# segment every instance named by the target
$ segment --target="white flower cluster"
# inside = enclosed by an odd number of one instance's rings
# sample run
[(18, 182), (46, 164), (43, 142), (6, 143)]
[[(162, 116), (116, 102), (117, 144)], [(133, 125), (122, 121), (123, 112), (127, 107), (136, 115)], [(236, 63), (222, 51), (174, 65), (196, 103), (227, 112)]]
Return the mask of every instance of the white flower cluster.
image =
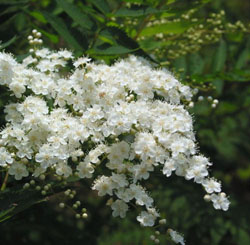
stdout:
[[(0, 52), (0, 85), (7, 86), (16, 98), (16, 102), (8, 104), (5, 109), (7, 125), (0, 133), (0, 167), (9, 168), (9, 174), (13, 176), (18, 180), (31, 174), (36, 177), (49, 170), (66, 177), (76, 174), (81, 178), (93, 178), (97, 168), (106, 173), (94, 179), (92, 189), (98, 191), (99, 196), (109, 195), (117, 199), (111, 203), (114, 216), (124, 217), (129, 208), (128, 203), (134, 200), (136, 204), (145, 208), (136, 219), (144, 226), (153, 226), (159, 215), (154, 206), (154, 202), (145, 188), (141, 185), (141, 181), (150, 178), (150, 172), (160, 171), (169, 178), (173, 173), (202, 185), (210, 196), (213, 204), (216, 209), (228, 210), (229, 202), (225, 195), (221, 193), (221, 183), (209, 177), (208, 168), (211, 164), (207, 158), (198, 154), (192, 124), (192, 118), (181, 102), (182, 98), (190, 101), (193, 93), (188, 86), (184, 86), (165, 69), (154, 69), (146, 60), (133, 56), (117, 62), (112, 66), (90, 62), (88, 58), (84, 57), (74, 60), (71, 52), (63, 50), (56, 53), (44, 48), (34, 51), (33, 56), (29, 56), (20, 64), (9, 54)], [(69, 73), (67, 69), (67, 59), (73, 59), (74, 69)]]

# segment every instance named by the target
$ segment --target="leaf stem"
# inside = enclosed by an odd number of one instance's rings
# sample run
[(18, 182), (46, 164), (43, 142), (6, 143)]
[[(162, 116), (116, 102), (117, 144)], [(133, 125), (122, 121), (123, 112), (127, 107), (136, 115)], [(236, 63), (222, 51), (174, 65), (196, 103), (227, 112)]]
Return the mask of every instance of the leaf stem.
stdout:
[(7, 171), (5, 176), (4, 179), (3, 183), (2, 183), (0, 191), (4, 191), (6, 187), (9, 174), (9, 172)]

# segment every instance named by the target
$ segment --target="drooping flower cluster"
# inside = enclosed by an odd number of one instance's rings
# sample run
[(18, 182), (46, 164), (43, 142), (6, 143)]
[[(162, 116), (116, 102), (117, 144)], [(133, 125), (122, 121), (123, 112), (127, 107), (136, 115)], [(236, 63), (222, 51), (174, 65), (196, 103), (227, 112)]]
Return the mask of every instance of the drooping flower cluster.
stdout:
[[(133, 56), (123, 60), (117, 61), (113, 66), (91, 62), (89, 58), (85, 57), (74, 59), (71, 52), (64, 50), (55, 53), (45, 48), (39, 49), (18, 64), (11, 54), (0, 53), (0, 84), (8, 87), (16, 98), (16, 102), (6, 105), (5, 110), (7, 125), (0, 133), (0, 166), (8, 169), (10, 175), (14, 175), (16, 181), (31, 174), (36, 177), (49, 170), (59, 175), (66, 177), (76, 174), (81, 178), (94, 178), (92, 189), (97, 191), (99, 196), (109, 195), (114, 198), (110, 204), (114, 216), (125, 217), (131, 201), (145, 208), (136, 219), (144, 226), (153, 226), (156, 220), (160, 215), (155, 208), (153, 200), (141, 182), (148, 179), (152, 171), (160, 171), (169, 178), (173, 173), (202, 185), (212, 201), (215, 208), (228, 210), (229, 202), (225, 194), (221, 192), (221, 183), (209, 177), (208, 168), (212, 165), (207, 158), (198, 154), (192, 124), (192, 117), (181, 103), (181, 99), (190, 100), (192, 96), (192, 92), (188, 86), (184, 86), (165, 69), (155, 69), (144, 59)], [(66, 72), (68, 59), (73, 59), (74, 69), (70, 72)], [(110, 174), (96, 176), (95, 172), (98, 168)]]

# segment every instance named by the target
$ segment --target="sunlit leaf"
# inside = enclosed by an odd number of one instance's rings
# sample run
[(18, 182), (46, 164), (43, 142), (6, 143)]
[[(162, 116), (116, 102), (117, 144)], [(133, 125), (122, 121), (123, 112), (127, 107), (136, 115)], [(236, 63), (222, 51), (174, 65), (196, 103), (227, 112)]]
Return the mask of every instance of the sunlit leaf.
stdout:
[(168, 23), (163, 24), (147, 27), (145, 28), (141, 31), (140, 36), (152, 36), (159, 33), (167, 34), (169, 33), (178, 34), (182, 33), (189, 28), (192, 24), (188, 22), (170, 22)]

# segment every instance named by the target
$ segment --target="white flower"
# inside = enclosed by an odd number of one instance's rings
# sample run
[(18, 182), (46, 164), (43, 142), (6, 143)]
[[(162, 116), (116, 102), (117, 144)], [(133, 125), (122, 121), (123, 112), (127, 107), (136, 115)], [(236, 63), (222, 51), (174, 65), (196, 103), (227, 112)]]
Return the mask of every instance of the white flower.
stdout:
[(138, 217), (137, 215), (137, 220), (139, 221), (142, 226), (153, 226), (155, 222), (156, 217), (151, 213), (144, 211), (142, 211)]
[(227, 211), (229, 207), (230, 202), (227, 198), (225, 194), (226, 193), (220, 193), (218, 194), (213, 194), (211, 195), (211, 199), (213, 203), (214, 208), (217, 209), (221, 209), (225, 211)]
[(171, 229), (168, 229), (168, 233), (170, 234), (172, 240), (176, 243), (180, 243), (181, 245), (185, 245), (185, 242), (183, 236), (181, 235), (177, 232)]
[(70, 167), (64, 162), (59, 162), (56, 166), (56, 172), (58, 175), (62, 175), (67, 178), (68, 177), (71, 175), (72, 175), (72, 171), (71, 167)]
[(128, 206), (124, 201), (120, 200), (116, 200), (116, 201), (112, 203), (111, 207), (113, 211), (112, 214), (114, 217), (121, 216), (119, 217), (124, 218), (126, 215), (127, 210), (128, 212)]
[(162, 169), (163, 174), (167, 176), (167, 177), (171, 176), (173, 170), (174, 171), (175, 171), (177, 166), (176, 167), (176, 162), (172, 159), (167, 160), (164, 164), (163, 171)]
[(134, 175), (134, 179), (137, 180), (144, 179), (148, 179), (149, 177), (149, 171), (153, 171), (153, 166), (148, 163), (149, 162), (146, 162), (146, 161), (141, 164), (134, 165), (134, 166), (130, 168), (130, 170)]
[(59, 56), (67, 60), (68, 59), (72, 59), (73, 57), (72, 51), (71, 53), (69, 50), (61, 50), (59, 51), (58, 52)]
[(207, 193), (220, 192), (221, 192), (221, 184), (217, 181), (216, 180), (211, 178), (212, 179), (207, 179), (203, 180), (202, 185), (204, 186)]
[(12, 90), (17, 98), (21, 98), (22, 94), (26, 91), (26, 89), (24, 85), (25, 84), (23, 84), (18, 81), (13, 81), (15, 82), (11, 82), (9, 86), (10, 90)]
[(50, 53), (49, 49), (45, 48), (41, 48), (43, 49), (37, 49), (35, 53), (36, 55), (37, 56), (42, 58), (46, 58)]
[(117, 188), (122, 187), (124, 187), (128, 185), (128, 182), (125, 175), (123, 174), (118, 174), (112, 173), (111, 179), (113, 182), (114, 186), (117, 186)]
[(41, 166), (45, 168), (54, 164), (57, 160), (54, 156), (54, 154), (50, 145), (49, 144), (45, 144), (40, 148), (39, 153), (38, 152), (35, 156), (35, 160), (39, 163), (41, 163)]
[(80, 65), (84, 65), (87, 64), (91, 61), (91, 59), (87, 57), (81, 57), (77, 59), (73, 64), (76, 68), (80, 66)]
[(122, 164), (122, 162), (124, 159), (129, 157), (129, 144), (123, 141), (116, 144), (113, 144), (109, 149), (109, 153), (108, 158), (110, 161), (111, 162), (118, 163)]
[(122, 200), (126, 202), (128, 202), (134, 198), (134, 194), (132, 190), (129, 188), (119, 188), (117, 192), (116, 190), (116, 196)]
[(7, 53), (0, 52), (0, 83), (1, 85), (5, 85), (11, 83), (12, 79), (14, 75), (14, 68), (19, 65), (18, 64), (10, 54), (5, 54)]
[(94, 169), (91, 163), (90, 163), (88, 158), (86, 157), (84, 161), (85, 162), (80, 162), (77, 167), (78, 172), (77, 172), (80, 178), (91, 178), (93, 173), (94, 173)]
[(24, 177), (26, 177), (30, 174), (29, 173), (25, 165), (20, 163), (13, 163), (10, 168), (9, 170), (9, 174), (14, 176), (16, 180), (20, 180)]
[(3, 167), (7, 165), (8, 164), (14, 163), (13, 162), (13, 160), (10, 154), (11, 153), (8, 153), (4, 147), (0, 147), (0, 166), (4, 166)]
[(37, 167), (33, 173), (32, 176), (37, 177), (38, 177), (42, 174), (46, 172), (46, 168), (38, 167)]
[(97, 190), (99, 196), (103, 196), (107, 194), (112, 195), (113, 193), (113, 189), (114, 187), (112, 181), (109, 177), (103, 176), (99, 177), (99, 178), (95, 180), (94, 185), (92, 187), (93, 190)]
[(187, 169), (185, 177), (187, 180), (194, 179), (195, 182), (198, 183), (202, 183), (203, 179), (208, 175), (208, 172), (205, 166), (203, 165), (199, 165), (201, 166), (191, 166), (191, 167)]

